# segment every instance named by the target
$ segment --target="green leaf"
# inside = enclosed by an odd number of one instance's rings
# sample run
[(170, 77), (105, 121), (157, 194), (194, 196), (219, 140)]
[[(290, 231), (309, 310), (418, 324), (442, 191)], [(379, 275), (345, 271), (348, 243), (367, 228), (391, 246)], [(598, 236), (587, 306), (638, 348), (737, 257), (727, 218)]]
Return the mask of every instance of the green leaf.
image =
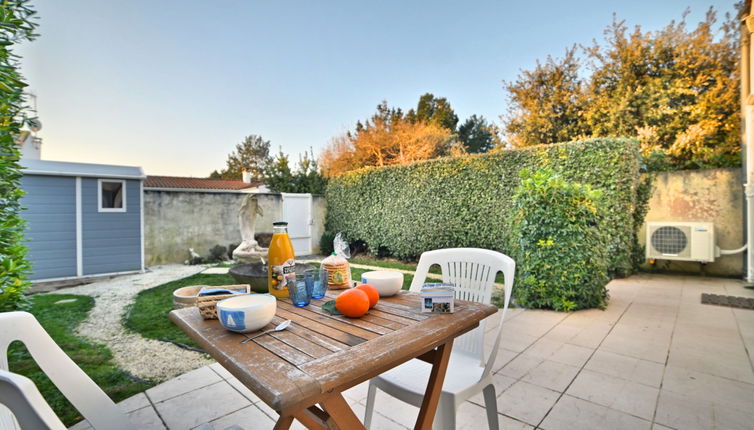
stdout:
[(335, 305), (336, 301), (335, 300), (331, 300), (323, 304), (321, 308), (332, 315), (344, 315), (339, 311), (338, 311)]

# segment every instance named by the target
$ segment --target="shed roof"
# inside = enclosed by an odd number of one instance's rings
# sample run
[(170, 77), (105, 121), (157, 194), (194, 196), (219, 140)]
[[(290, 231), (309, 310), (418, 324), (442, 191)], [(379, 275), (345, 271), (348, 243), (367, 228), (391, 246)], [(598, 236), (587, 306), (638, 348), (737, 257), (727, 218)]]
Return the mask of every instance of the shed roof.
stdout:
[(261, 186), (263, 182), (259, 181), (248, 183), (238, 180), (232, 180), (208, 178), (183, 177), (165, 176), (155, 176), (149, 175), (146, 179), (144, 186), (148, 189), (200, 190), (229, 191), (244, 191)]
[(42, 160), (28, 159), (22, 159), (20, 163), (24, 169), (22, 173), (26, 174), (60, 176), (92, 177), (105, 178), (136, 179), (144, 179), (146, 177), (141, 167), (115, 165), (80, 163)]

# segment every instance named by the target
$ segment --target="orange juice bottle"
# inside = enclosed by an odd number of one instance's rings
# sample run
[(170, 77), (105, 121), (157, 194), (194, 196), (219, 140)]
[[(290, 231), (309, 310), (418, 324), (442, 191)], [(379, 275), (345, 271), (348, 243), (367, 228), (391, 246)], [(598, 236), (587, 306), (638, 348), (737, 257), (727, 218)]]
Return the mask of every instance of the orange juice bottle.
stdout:
[(278, 298), (286, 298), (290, 296), (287, 287), (287, 282), (295, 282), (295, 274), (294, 270), (295, 264), (293, 247), (287, 232), (287, 222), (273, 222), (273, 235), (270, 244), (268, 254), (268, 287), (269, 293)]

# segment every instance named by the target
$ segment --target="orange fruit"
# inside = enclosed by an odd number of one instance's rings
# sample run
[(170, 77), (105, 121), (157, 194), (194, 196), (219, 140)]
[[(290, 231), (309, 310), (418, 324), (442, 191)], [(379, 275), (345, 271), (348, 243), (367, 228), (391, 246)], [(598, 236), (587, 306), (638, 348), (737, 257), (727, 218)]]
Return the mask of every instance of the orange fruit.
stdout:
[(370, 303), (370, 309), (376, 305), (379, 299), (379, 293), (377, 289), (373, 286), (369, 284), (362, 284), (355, 287), (357, 289), (364, 291), (367, 295), (369, 299)]
[(363, 316), (369, 309), (370, 301), (366, 292), (358, 289), (349, 289), (340, 294), (336, 299), (335, 306), (337, 310), (347, 317), (357, 318)]

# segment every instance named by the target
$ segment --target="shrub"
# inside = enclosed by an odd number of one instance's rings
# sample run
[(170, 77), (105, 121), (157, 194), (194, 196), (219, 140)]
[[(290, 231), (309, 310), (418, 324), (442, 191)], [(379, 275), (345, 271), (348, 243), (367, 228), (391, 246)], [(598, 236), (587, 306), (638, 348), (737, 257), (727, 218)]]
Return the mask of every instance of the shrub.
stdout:
[(14, 44), (33, 39), (35, 24), (30, 20), (35, 12), (27, 6), (25, 1), (9, 1), (3, 3), (0, 21), (0, 90), (0, 311), (14, 310), (23, 302), (23, 291), (29, 285), (25, 278), (29, 266), (25, 259), (26, 249), (22, 244), (24, 228), (24, 223), (19, 216), (21, 195), (20, 184), (21, 173), (18, 161), (20, 157), (19, 150), (15, 142), (23, 122), (23, 90), (26, 85), (18, 70), (18, 57), (11, 50)]
[(524, 169), (535, 170), (547, 166), (566, 181), (587, 184), (603, 191), (604, 221), (603, 228), (608, 238), (608, 267), (611, 274), (625, 276), (633, 270), (632, 254), (637, 245), (634, 212), (638, 203), (637, 190), (640, 179), (640, 157), (637, 141), (625, 138), (600, 138), (577, 142), (539, 146), (487, 154), (433, 160), (409, 165), (362, 169), (346, 173), (330, 181), (326, 193), (328, 204), (326, 231), (345, 231), (351, 241), (363, 240), (373, 252), (383, 249), (397, 258), (414, 259), (424, 251), (441, 248), (467, 246), (499, 250), (510, 255), (516, 255), (512, 246), (517, 240), (509, 229), (509, 221), (513, 214), (512, 197), (521, 180), (520, 171)]
[(511, 232), (517, 239), (514, 258), (517, 262), (517, 277), (515, 294), (518, 304), (531, 308), (545, 308), (563, 311), (605, 306), (607, 297), (608, 267), (607, 251), (608, 237), (602, 223), (603, 211), (601, 191), (592, 189), (589, 185), (568, 182), (548, 169), (541, 169), (536, 172), (522, 171), (522, 180), (512, 198), (514, 211), (511, 221)]
[(333, 241), (335, 237), (335, 233), (330, 232), (326, 230), (322, 235), (319, 242), (320, 250), (320, 254), (327, 256), (333, 253), (334, 251), (333, 245)]

